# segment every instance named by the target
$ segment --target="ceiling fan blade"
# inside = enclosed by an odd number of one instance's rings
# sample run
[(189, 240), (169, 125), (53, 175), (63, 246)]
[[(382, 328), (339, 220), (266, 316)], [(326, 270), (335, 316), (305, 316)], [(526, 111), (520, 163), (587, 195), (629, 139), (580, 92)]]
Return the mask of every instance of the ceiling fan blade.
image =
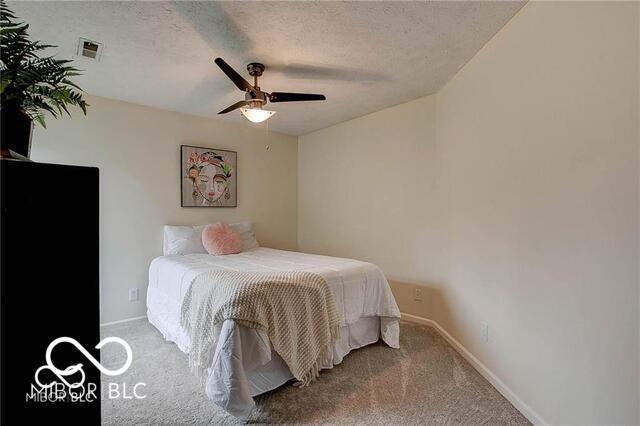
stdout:
[(319, 101), (326, 100), (325, 96), (321, 94), (309, 94), (299, 93), (277, 92), (272, 92), (269, 96), (270, 102), (285, 102), (308, 101)]
[(249, 104), (249, 102), (245, 100), (241, 101), (240, 101), (226, 108), (218, 113), (219, 114), (224, 114), (244, 106)]
[(253, 86), (239, 74), (229, 65), (221, 58), (216, 58), (214, 61), (221, 69), (232, 81), (240, 90), (245, 91), (253, 92), (254, 90)]

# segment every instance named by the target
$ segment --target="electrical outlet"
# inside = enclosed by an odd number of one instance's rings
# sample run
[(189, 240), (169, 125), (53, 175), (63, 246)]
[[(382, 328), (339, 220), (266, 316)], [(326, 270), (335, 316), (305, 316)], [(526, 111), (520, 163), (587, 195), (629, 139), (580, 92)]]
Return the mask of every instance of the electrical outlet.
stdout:
[(422, 301), (422, 289), (420, 288), (414, 288), (414, 301)]
[(128, 300), (131, 302), (135, 302), (139, 300), (139, 289), (137, 288), (130, 288), (129, 291), (128, 296)]
[(480, 326), (481, 324), (481, 338), (484, 343), (488, 342), (489, 334), (488, 325), (485, 321), (481, 321)]

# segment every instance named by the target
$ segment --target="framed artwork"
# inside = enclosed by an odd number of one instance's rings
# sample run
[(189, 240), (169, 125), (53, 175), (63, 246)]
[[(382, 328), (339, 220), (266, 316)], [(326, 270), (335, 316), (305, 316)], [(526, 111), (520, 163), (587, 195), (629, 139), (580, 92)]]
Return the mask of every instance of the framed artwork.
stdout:
[(237, 207), (237, 152), (212, 148), (181, 145), (181, 207)]

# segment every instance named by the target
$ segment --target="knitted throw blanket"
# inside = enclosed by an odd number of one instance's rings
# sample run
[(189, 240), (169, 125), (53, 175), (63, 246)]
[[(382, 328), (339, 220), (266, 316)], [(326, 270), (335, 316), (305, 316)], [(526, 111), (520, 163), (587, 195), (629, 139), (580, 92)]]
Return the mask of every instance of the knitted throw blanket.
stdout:
[(189, 354), (190, 367), (203, 379), (205, 370), (211, 366), (215, 339), (214, 326), (230, 319), (243, 326), (265, 331), (274, 349), (283, 359), (296, 379), (306, 386), (318, 376), (321, 361), (332, 351), (334, 341), (338, 338), (341, 321), (336, 311), (334, 298), (325, 279), (317, 274), (306, 272), (238, 272), (221, 270), (204, 273), (194, 279), (183, 300), (181, 311), (181, 322), (191, 340)]

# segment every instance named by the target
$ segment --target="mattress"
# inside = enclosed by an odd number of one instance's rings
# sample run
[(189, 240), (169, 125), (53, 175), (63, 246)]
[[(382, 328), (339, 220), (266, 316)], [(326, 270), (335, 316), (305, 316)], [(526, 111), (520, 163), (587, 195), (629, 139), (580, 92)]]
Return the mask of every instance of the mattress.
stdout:
[[(349, 259), (307, 254), (260, 247), (236, 255), (216, 256), (205, 254), (193, 254), (181, 256), (161, 256), (152, 261), (149, 272), (149, 285), (147, 293), (147, 312), (149, 321), (169, 340), (177, 344), (181, 351), (188, 353), (189, 338), (180, 325), (180, 310), (183, 298), (192, 282), (199, 274), (216, 269), (259, 272), (278, 271), (306, 271), (319, 274), (325, 278), (331, 289), (342, 324), (340, 340), (336, 341), (332, 352), (322, 363), (322, 368), (330, 368), (341, 362), (344, 356), (354, 349), (376, 342), (381, 338), (388, 345), (394, 348), (399, 347), (399, 310), (382, 271), (374, 264)], [(248, 415), (254, 405), (252, 397), (276, 388), (293, 378), (284, 361), (272, 349), (265, 332), (240, 326), (229, 320), (215, 328), (216, 342), (212, 365), (207, 371), (205, 391), (209, 399), (235, 416), (242, 417)]]

